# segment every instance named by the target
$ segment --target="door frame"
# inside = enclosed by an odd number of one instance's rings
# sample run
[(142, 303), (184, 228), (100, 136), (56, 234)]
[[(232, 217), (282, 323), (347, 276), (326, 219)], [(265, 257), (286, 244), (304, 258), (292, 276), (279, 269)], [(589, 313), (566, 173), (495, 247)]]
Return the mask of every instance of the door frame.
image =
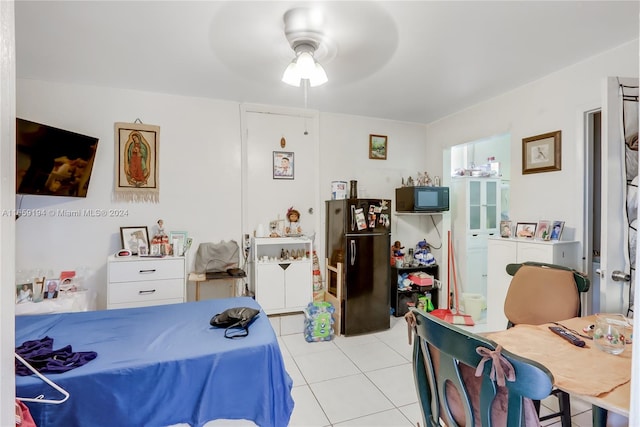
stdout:
[(599, 306), (600, 299), (599, 292), (599, 277), (593, 270), (593, 233), (594, 215), (592, 214), (594, 205), (593, 195), (594, 189), (594, 171), (592, 167), (594, 160), (594, 150), (595, 144), (593, 118), (596, 114), (601, 112), (601, 108), (594, 108), (583, 112), (581, 129), (583, 133), (583, 166), (584, 170), (583, 177), (583, 219), (583, 259), (584, 257), (583, 270), (587, 275), (591, 282), (590, 291), (582, 295), (582, 310), (584, 315), (593, 313)]

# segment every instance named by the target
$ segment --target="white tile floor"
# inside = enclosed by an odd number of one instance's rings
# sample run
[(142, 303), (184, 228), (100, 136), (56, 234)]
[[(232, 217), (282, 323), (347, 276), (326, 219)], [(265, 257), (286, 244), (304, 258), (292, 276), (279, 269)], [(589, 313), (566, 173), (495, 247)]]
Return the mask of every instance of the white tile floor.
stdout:
[[(303, 337), (304, 318), (302, 314), (269, 317), (277, 335), (287, 370), (294, 381), (292, 393), (295, 405), (289, 426), (311, 427), (316, 426), (415, 426), (421, 419), (411, 370), (411, 348), (408, 343), (407, 328), (404, 319), (391, 317), (391, 329), (382, 332), (352, 337), (335, 337), (332, 341), (308, 343)], [(592, 426), (590, 405), (572, 398), (573, 426), (588, 427)], [(543, 402), (542, 413), (548, 413), (557, 400), (550, 398)], [(561, 423), (550, 420), (545, 425), (556, 427)]]

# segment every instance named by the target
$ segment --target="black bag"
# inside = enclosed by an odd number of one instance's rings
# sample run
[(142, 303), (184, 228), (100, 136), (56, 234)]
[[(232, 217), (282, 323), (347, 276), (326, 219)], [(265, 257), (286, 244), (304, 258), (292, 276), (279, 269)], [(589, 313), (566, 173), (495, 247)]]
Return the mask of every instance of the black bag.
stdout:
[[(260, 312), (259, 310), (247, 307), (233, 307), (235, 308), (230, 308), (212, 317), (210, 321), (211, 326), (223, 328), (226, 328), (224, 336), (227, 338), (235, 338), (247, 336), (249, 332), (248, 327), (253, 320)], [(229, 330), (233, 328), (241, 328), (245, 332), (241, 332), (229, 335)]]

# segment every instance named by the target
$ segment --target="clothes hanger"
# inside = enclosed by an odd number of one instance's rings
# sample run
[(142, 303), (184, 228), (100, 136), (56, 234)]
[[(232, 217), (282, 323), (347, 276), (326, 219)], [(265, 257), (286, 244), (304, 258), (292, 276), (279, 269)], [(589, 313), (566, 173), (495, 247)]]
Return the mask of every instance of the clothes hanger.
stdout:
[(69, 398), (70, 394), (65, 390), (47, 378), (39, 372), (34, 368), (20, 356), (16, 353), (14, 353), (16, 359), (20, 362), (46, 383), (62, 394), (65, 397), (59, 400), (44, 399), (44, 395), (40, 395), (35, 398), (26, 398), (16, 397), (16, 399), (21, 401), (28, 402), (43, 403), (56, 404), (60, 404), (64, 402)]

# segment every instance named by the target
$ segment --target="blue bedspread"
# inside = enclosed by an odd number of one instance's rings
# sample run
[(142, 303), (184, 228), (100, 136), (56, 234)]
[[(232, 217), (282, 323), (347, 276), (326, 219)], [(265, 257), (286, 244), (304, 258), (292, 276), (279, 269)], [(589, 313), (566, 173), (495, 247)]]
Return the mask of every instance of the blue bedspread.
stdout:
[[(227, 308), (242, 306), (261, 308), (253, 299), (243, 297), (139, 308), (16, 317), (16, 347), (27, 340), (39, 339), (48, 336), (54, 339), (54, 349), (70, 344), (74, 351), (96, 351), (99, 356), (88, 364), (64, 373), (46, 375), (70, 393), (70, 399), (59, 405), (27, 403), (38, 427), (105, 426), (159, 427), (179, 423), (201, 426), (212, 419), (248, 419), (263, 427), (269, 426), (280, 427), (288, 425), (294, 404), (291, 395), (292, 382), (285, 369), (277, 340), (267, 316), (262, 311), (251, 325), (247, 337), (233, 340), (224, 338), (224, 329), (212, 328), (209, 324), (211, 317)], [(43, 393), (47, 399), (57, 399), (59, 393), (34, 376), (16, 378), (16, 394), (20, 397), (34, 397)]]

